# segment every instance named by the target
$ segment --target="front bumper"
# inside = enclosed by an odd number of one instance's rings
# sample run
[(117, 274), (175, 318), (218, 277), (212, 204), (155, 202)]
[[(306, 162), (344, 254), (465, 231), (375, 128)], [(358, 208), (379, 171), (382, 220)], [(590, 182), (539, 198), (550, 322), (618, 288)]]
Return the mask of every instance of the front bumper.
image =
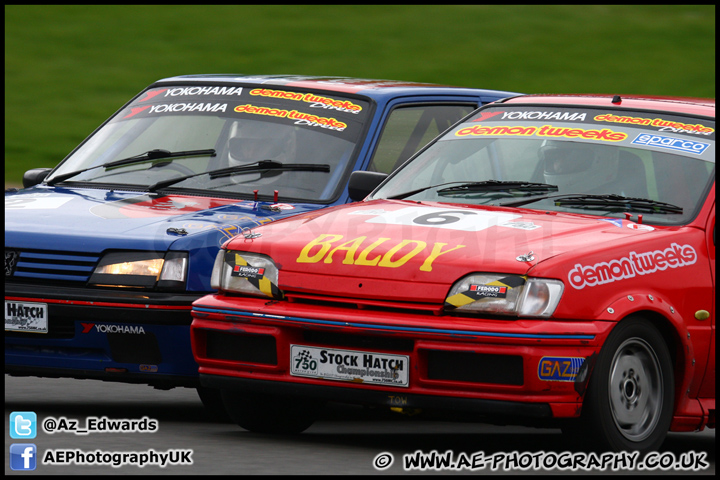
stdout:
[(5, 372), (13, 375), (51, 377), (89, 378), (134, 383), (144, 383), (161, 388), (180, 386), (194, 387), (199, 385), (196, 363), (192, 357), (189, 334), (191, 304), (199, 295), (146, 292), (129, 292), (71, 287), (52, 287), (24, 284), (6, 283), (5, 289), (6, 311), (8, 302), (16, 305), (39, 304), (46, 306), (48, 319), (48, 333), (5, 331)]
[[(415, 408), (443, 408), (481, 413), (548, 418), (575, 417), (579, 415), (587, 381), (596, 357), (613, 324), (609, 322), (527, 320), (493, 320), (374, 309), (367, 310), (297, 302), (269, 302), (260, 299), (207, 296), (193, 303), (192, 350), (198, 363), (202, 385), (233, 390), (255, 391), (287, 396), (299, 396), (345, 402)], [(309, 347), (311, 351), (353, 352), (392, 355), (408, 359), (407, 385), (375, 384), (366, 378), (329, 379), (325, 376), (291, 374), (291, 345)]]

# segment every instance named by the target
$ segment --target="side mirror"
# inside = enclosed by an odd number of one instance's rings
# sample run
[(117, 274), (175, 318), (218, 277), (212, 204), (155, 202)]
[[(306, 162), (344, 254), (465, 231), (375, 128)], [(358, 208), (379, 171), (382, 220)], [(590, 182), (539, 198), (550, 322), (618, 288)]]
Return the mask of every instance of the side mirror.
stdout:
[(23, 183), (24, 189), (38, 184), (42, 182), (47, 176), (52, 169), (50, 168), (37, 168), (26, 171), (23, 176)]
[(380, 172), (355, 171), (351, 173), (348, 185), (348, 191), (350, 198), (354, 201), (361, 201), (366, 197), (381, 183), (386, 179), (388, 175)]

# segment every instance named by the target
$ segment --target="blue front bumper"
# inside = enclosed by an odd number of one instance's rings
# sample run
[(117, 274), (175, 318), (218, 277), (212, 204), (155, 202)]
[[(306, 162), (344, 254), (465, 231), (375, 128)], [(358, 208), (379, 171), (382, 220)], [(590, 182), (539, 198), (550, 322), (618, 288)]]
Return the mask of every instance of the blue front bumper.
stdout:
[(6, 284), (5, 299), (10, 301), (47, 304), (49, 329), (47, 333), (5, 331), (5, 372), (14, 375), (84, 378), (147, 384), (162, 388), (170, 388), (178, 386), (198, 387), (198, 367), (193, 358), (190, 342), (191, 304), (198, 295), (116, 292), (75, 288), (45, 288), (24, 284)]

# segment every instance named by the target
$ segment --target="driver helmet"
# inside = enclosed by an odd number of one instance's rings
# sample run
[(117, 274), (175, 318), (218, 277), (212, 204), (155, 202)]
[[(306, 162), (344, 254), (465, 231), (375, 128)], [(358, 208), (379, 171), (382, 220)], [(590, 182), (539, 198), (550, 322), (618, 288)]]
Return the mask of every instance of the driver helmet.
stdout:
[(539, 155), (544, 167), (544, 177), (546, 183), (558, 186), (560, 193), (602, 193), (595, 190), (600, 187), (616, 180), (618, 173), (619, 152), (618, 147), (591, 143), (550, 140), (545, 140), (539, 150)]
[(294, 127), (269, 122), (246, 120), (235, 122), (231, 129), (231, 133), (228, 142), (228, 156), (229, 166), (239, 165), (266, 160), (273, 160), (284, 162), (295, 157), (295, 136)]

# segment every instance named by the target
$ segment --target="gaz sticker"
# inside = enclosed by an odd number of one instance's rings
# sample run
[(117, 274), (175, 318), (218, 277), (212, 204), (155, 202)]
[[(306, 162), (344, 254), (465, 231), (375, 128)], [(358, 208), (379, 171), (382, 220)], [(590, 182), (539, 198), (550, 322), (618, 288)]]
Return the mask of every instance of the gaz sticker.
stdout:
[(581, 357), (544, 357), (539, 361), (538, 372), (538, 376), (541, 380), (550, 381), (565, 381), (570, 382), (574, 381), (585, 359)]

